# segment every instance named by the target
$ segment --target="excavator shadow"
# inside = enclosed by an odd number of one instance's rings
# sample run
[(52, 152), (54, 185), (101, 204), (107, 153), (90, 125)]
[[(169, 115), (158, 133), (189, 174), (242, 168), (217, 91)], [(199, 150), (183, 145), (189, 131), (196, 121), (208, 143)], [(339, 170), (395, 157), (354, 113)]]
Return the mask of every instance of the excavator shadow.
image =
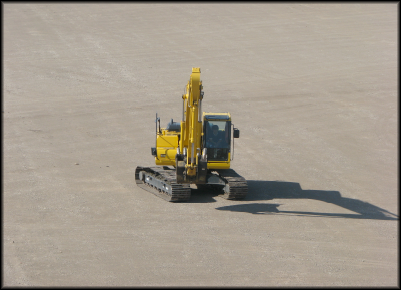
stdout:
[[(342, 218), (364, 219), (385, 220), (399, 220), (398, 216), (386, 210), (366, 202), (356, 199), (342, 197), (339, 191), (303, 190), (299, 183), (276, 181), (268, 181), (250, 180), (248, 183), (248, 194), (242, 203), (228, 206), (218, 207), (217, 210), (224, 210), (240, 212), (246, 212), (254, 214), (270, 214), (275, 213), (288, 215), (311, 216), (319, 217)], [(243, 203), (251, 201), (272, 200), (275, 199), (311, 199), (333, 204), (355, 213), (330, 213), (302, 211), (282, 211), (277, 208), (281, 205), (279, 204), (253, 203)]]

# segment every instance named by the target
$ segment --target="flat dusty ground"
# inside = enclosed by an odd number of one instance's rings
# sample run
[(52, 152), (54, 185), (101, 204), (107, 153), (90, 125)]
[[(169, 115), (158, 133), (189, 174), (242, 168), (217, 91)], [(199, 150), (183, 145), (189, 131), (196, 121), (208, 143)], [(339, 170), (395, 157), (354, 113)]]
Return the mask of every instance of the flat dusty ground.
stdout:
[[(2, 203), (3, 239), (2, 286), (398, 286), (399, 255), (398, 156), (398, 4), (179, 4), (99, 4), (57, 3), (47, 4), (3, 3), (3, 196)], [(242, 135), (235, 143), (234, 169), (249, 181), (249, 195), (244, 201), (227, 201), (210, 192), (193, 191), (192, 201), (184, 203), (169, 203), (137, 187), (134, 180), (135, 166), (154, 166), (154, 160), (150, 153), (155, 139), (155, 115), (158, 111), (163, 127), (172, 119), (181, 119), (182, 94), (193, 67), (201, 67), (205, 95), (204, 111), (230, 112)]]

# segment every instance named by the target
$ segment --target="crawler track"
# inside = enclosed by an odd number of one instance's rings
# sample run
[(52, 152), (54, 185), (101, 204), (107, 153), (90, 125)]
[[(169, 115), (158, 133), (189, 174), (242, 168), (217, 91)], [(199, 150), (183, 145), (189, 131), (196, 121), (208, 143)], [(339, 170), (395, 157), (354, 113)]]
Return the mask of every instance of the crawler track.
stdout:
[(170, 202), (175, 202), (186, 201), (190, 199), (191, 189), (188, 184), (176, 184), (175, 170), (169, 169), (165, 169), (158, 167), (143, 167), (137, 166), (135, 173), (135, 180), (138, 186), (145, 190), (154, 194)]
[(229, 170), (219, 170), (218, 173), (219, 177), (224, 180), (226, 184), (224, 188), (224, 192), (225, 193), (220, 196), (226, 199), (244, 199), (248, 192), (248, 187), (246, 179), (241, 176), (231, 169), (227, 169)]
[[(191, 189), (189, 184), (177, 184), (176, 181), (175, 169), (164, 169), (160, 167), (143, 167), (137, 166), (135, 173), (135, 180), (138, 186), (147, 191), (152, 193), (161, 198), (170, 202), (174, 202), (189, 201), (191, 194)], [(248, 188), (246, 180), (232, 169), (222, 170), (216, 171), (217, 175), (225, 184), (223, 187), (223, 192), (220, 196), (223, 198), (231, 200), (244, 199), (248, 192)]]

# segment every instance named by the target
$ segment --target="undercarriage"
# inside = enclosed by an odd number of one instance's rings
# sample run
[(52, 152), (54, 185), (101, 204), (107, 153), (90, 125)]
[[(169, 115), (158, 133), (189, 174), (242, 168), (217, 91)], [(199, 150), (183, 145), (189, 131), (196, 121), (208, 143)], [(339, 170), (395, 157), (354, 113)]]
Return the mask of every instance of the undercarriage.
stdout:
[[(177, 202), (188, 201), (191, 196), (191, 188), (189, 183), (177, 183), (176, 176), (176, 169), (164, 166), (163, 168), (159, 167), (141, 167), (137, 166), (135, 173), (135, 179), (138, 186), (145, 190), (154, 194), (159, 197), (171, 202)], [(226, 169), (222, 170), (208, 170), (207, 179), (206, 183), (199, 185), (203, 187), (208, 186), (222, 190), (220, 196), (226, 199), (233, 200), (243, 199), (247, 195), (248, 189), (246, 180), (232, 169)]]

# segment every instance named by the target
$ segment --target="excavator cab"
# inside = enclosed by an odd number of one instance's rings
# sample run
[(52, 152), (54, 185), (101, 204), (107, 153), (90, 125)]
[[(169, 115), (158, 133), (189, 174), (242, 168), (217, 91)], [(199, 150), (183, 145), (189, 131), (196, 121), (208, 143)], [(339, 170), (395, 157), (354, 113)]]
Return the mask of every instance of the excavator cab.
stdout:
[[(231, 152), (231, 130), (232, 125), (231, 121), (231, 117), (229, 113), (204, 113), (203, 120), (203, 148), (206, 148), (208, 164), (208, 169), (226, 169), (230, 168)], [(239, 130), (234, 128), (234, 136), (232, 137), (239, 138)]]

